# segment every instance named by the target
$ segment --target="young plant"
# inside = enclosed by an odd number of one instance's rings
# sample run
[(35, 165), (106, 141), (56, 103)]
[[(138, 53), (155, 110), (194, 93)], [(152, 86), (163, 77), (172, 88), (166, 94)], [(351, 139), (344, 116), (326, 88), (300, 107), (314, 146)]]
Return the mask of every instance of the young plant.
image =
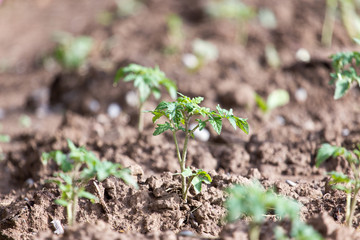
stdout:
[(287, 91), (282, 89), (278, 89), (273, 91), (269, 94), (269, 95), (266, 101), (259, 95), (255, 93), (255, 100), (258, 106), (262, 112), (266, 115), (268, 115), (273, 109), (286, 105), (289, 101), (290, 97)]
[(207, 63), (211, 61), (215, 61), (218, 57), (218, 51), (217, 46), (209, 42), (199, 39), (195, 39), (192, 43), (192, 54), (185, 54), (183, 57), (183, 62), (187, 68), (193, 71), (196, 71), (202, 67)]
[(223, 18), (232, 20), (236, 22), (237, 31), (236, 34), (236, 40), (239, 40), (242, 44), (246, 45), (248, 36), (248, 32), (247, 27), (248, 22), (256, 16), (254, 9), (246, 5), (239, 0), (211, 0), (207, 6), (207, 12), (211, 17), (218, 18)]
[(134, 87), (138, 89), (139, 107), (139, 115), (138, 128), (139, 132), (142, 132), (144, 127), (143, 112), (144, 104), (152, 93), (157, 100), (161, 97), (160, 85), (164, 86), (169, 93), (172, 98), (175, 99), (177, 95), (177, 88), (175, 83), (171, 80), (166, 77), (164, 72), (162, 72), (158, 67), (152, 68), (146, 67), (139, 65), (135, 64), (131, 64), (126, 67), (120, 68), (117, 72), (115, 77), (114, 84), (117, 84), (122, 78), (124, 82), (134, 81)]
[(167, 32), (168, 44), (165, 49), (165, 53), (169, 54), (173, 54), (179, 52), (182, 48), (184, 43), (184, 39), (183, 22), (180, 16), (179, 16), (175, 14), (172, 14), (167, 17)]
[(344, 25), (347, 31), (348, 35), (352, 38), (356, 37), (360, 37), (360, 19), (357, 13), (356, 4), (356, 0), (326, 0), (326, 9), (324, 22), (323, 24), (321, 40), (322, 44), (326, 46), (331, 46), (335, 20), (336, 20), (336, 16), (338, 11), (340, 10), (340, 14)]
[(61, 198), (54, 201), (60, 205), (66, 207), (68, 224), (71, 226), (75, 223), (76, 217), (76, 210), (78, 203), (78, 199), (82, 197), (89, 199), (93, 202), (97, 199), (94, 195), (86, 191), (85, 192), (85, 187), (91, 179), (95, 178), (99, 181), (102, 181), (112, 175), (123, 180), (127, 183), (137, 187), (136, 181), (131, 177), (129, 169), (125, 168), (122, 168), (120, 164), (115, 164), (108, 161), (100, 161), (93, 153), (88, 151), (83, 147), (78, 148), (69, 140), (67, 140), (70, 151), (67, 155), (59, 150), (46, 153), (45, 151), (42, 155), (42, 161), (45, 166), (49, 160), (53, 159), (62, 171), (54, 175), (62, 180), (50, 180), (57, 184), (61, 192)]
[(347, 175), (343, 173), (334, 171), (329, 172), (328, 174), (331, 178), (330, 184), (333, 184), (333, 188), (340, 190), (345, 192), (347, 196), (346, 201), (346, 213), (345, 222), (347, 226), (352, 226), (353, 219), (354, 213), (356, 206), (357, 200), (357, 196), (360, 189), (360, 144), (357, 145), (357, 149), (353, 150), (353, 152), (349, 151), (343, 147), (333, 146), (329, 144), (323, 144), (319, 150), (316, 157), (316, 166), (319, 167), (321, 163), (330, 158), (333, 157), (343, 156), (348, 163), (352, 172), (353, 173)]
[[(301, 205), (295, 201), (282, 196), (276, 195), (273, 191), (264, 189), (259, 182), (255, 182), (249, 185), (236, 185), (226, 190), (229, 195), (225, 203), (225, 207), (227, 208), (227, 220), (231, 222), (243, 217), (250, 217), (251, 219), (249, 225), (248, 235), (250, 240), (259, 240), (261, 226), (265, 219), (265, 216), (270, 212), (274, 212), (277, 217), (282, 221), (288, 219), (291, 223), (291, 239), (310, 239), (317, 240), (322, 238), (313, 228), (307, 225), (300, 220), (299, 215)], [(277, 226), (274, 231), (276, 239), (288, 239), (283, 228)]]
[(77, 70), (84, 65), (89, 55), (93, 45), (93, 41), (91, 37), (83, 36), (75, 37), (67, 33), (61, 33), (56, 36), (57, 45), (55, 49), (54, 56), (56, 60), (65, 70), (72, 71)]
[(331, 54), (332, 64), (335, 72), (330, 74), (331, 78), (330, 84), (335, 84), (335, 88), (334, 99), (338, 99), (344, 96), (350, 88), (351, 84), (355, 81), (360, 87), (360, 76), (357, 71), (360, 71), (355, 69), (360, 66), (360, 52), (355, 51), (353, 52), (342, 52), (332, 55)]
[[(212, 126), (216, 133), (220, 134), (222, 129), (223, 119), (227, 119), (234, 128), (235, 129), (238, 127), (247, 134), (249, 130), (247, 121), (245, 119), (234, 116), (232, 109), (229, 110), (223, 109), (218, 105), (215, 111), (204, 107), (200, 107), (199, 104), (203, 101), (203, 97), (190, 98), (179, 93), (180, 97), (175, 102), (162, 102), (157, 106), (155, 110), (150, 112), (155, 116), (151, 119), (155, 122), (162, 117), (164, 117), (166, 122), (162, 124), (158, 124), (153, 134), (155, 136), (163, 133), (169, 129), (172, 133), (176, 149), (176, 153), (180, 167), (180, 171), (182, 188), (182, 199), (186, 202), (189, 189), (192, 185), (198, 194), (201, 190), (202, 182), (209, 184), (212, 180), (208, 173), (200, 169), (195, 171), (188, 167), (186, 163), (187, 158), (188, 142), (189, 140), (197, 129), (201, 130), (205, 128), (208, 122)], [(176, 133), (179, 131), (184, 132), (185, 137), (181, 154)], [(190, 126), (192, 120), (196, 123), (195, 127), (191, 129)]]

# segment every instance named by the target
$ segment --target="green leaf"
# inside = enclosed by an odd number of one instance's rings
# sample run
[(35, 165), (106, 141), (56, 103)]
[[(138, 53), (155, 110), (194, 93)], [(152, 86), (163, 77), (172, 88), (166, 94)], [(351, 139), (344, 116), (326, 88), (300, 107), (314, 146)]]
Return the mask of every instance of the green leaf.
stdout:
[(66, 207), (69, 205), (69, 202), (63, 199), (56, 199), (55, 202), (56, 204)]
[(248, 134), (249, 132), (249, 127), (247, 121), (247, 119), (239, 118), (240, 117), (236, 117), (235, 116), (236, 124), (244, 133)]
[(255, 95), (255, 99), (256, 103), (262, 112), (266, 112), (268, 111), (268, 107), (265, 101), (260, 95), (256, 94)]
[(349, 183), (351, 180), (348, 176), (340, 172), (332, 171), (327, 173), (327, 174), (331, 176), (332, 180), (331, 180), (330, 184), (343, 183)]
[(82, 191), (79, 191), (78, 196), (79, 198), (83, 197), (84, 198), (88, 198), (86, 199), (92, 200), (93, 203), (95, 201), (99, 199), (94, 195), (84, 190), (80, 190)]
[(72, 185), (73, 181), (72, 183), (72, 178), (68, 175), (64, 173), (60, 172), (58, 175), (60, 176), (58, 177), (61, 177), (67, 184)]
[(6, 135), (0, 134), (0, 142), (6, 142), (6, 143), (10, 142), (10, 138), (11, 139), (9, 135)]
[(181, 171), (181, 175), (184, 177), (189, 177), (193, 175), (193, 173), (191, 169), (190, 168), (186, 168), (182, 173)]
[(199, 131), (203, 130), (206, 126), (206, 121), (203, 121), (199, 119), (196, 119), (197, 123), (198, 121), (199, 129), (198, 127)]
[(155, 136), (159, 135), (168, 130), (172, 130), (172, 126), (171, 128), (170, 123), (166, 122), (165, 124), (157, 124), (157, 128), (155, 130), (153, 134)]
[(126, 183), (133, 186), (137, 189), (138, 187), (137, 181), (135, 180), (131, 174), (130, 169), (126, 168), (124, 168), (114, 173), (114, 176), (118, 178), (120, 178)]
[(213, 128), (217, 133), (218, 134), (220, 135), (221, 134), (222, 126), (222, 121), (221, 117), (220, 117), (214, 116), (216, 117), (211, 117), (209, 121)]
[(316, 158), (316, 166), (319, 167), (321, 163), (322, 163), (329, 158), (335, 156), (335, 154), (342, 148), (335, 146), (333, 146), (329, 144), (326, 143), (321, 146), (321, 147), (318, 151)]
[(193, 186), (196, 193), (197, 194), (199, 194), (201, 192), (202, 188), (202, 183), (210, 184), (212, 181), (212, 180), (209, 174), (206, 172), (202, 170), (197, 170), (196, 176), (193, 178), (192, 182), (191, 182)]
[(275, 108), (286, 105), (289, 101), (290, 99), (289, 95), (287, 91), (282, 89), (278, 89), (273, 91), (272, 91), (268, 97), (267, 100), (266, 104), (269, 111), (270, 110), (275, 109)]
[(350, 86), (350, 82), (347, 78), (340, 77), (340, 74), (338, 80), (337, 78), (335, 90), (334, 97), (335, 100), (339, 99), (344, 96), (347, 91), (349, 90)]

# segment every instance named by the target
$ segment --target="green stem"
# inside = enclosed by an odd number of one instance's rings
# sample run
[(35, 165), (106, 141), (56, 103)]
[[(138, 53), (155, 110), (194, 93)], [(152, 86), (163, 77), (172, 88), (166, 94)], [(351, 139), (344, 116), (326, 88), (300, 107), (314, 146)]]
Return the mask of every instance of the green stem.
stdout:
[(258, 223), (252, 222), (251, 222), (249, 226), (249, 240), (259, 240), (260, 234), (260, 225)]
[[(190, 117), (187, 117), (185, 120), (185, 137), (182, 156), (181, 163), (181, 165), (182, 169), (186, 169), (186, 163), (187, 149), (189, 137), (190, 136), (189, 127)], [(183, 193), (182, 195), (184, 202), (187, 202), (188, 187), (186, 187), (186, 177), (185, 179), (185, 185), (181, 187), (183, 187), (182, 192)], [(190, 182), (191, 184), (191, 181)]]
[[(182, 173), (185, 169), (185, 168), (182, 163), (182, 159), (180, 151), (179, 146), (176, 135), (176, 131), (172, 131), (173, 135), (173, 137), (176, 148), (177, 155), (180, 167), (180, 173)], [(182, 174), (181, 176), (182, 191), (182, 195), (183, 197), (185, 193), (184, 193), (186, 185), (186, 176), (185, 178)]]
[(73, 206), (72, 208), (73, 203), (70, 203), (70, 201), (66, 208), (67, 210), (68, 225), (71, 226), (73, 225), (73, 217), (72, 212)]
[(336, 14), (337, 4), (338, 6), (338, 1), (336, 0), (327, 0), (326, 3), (326, 10), (325, 17), (323, 25), (322, 32), (321, 41), (323, 45), (327, 46), (331, 46), (333, 32)]
[(357, 186), (354, 192), (354, 194), (351, 198), (351, 204), (349, 204), (350, 206), (350, 213), (346, 215), (348, 215), (348, 219), (346, 219), (346, 225), (349, 227), (353, 226), (352, 225), (353, 218), (356, 205), (357, 201), (357, 195), (359, 191), (359, 186)]
[(139, 110), (138, 128), (139, 133), (142, 133), (144, 128), (144, 119), (143, 115), (144, 115), (143, 109), (144, 107), (144, 103), (140, 103)]

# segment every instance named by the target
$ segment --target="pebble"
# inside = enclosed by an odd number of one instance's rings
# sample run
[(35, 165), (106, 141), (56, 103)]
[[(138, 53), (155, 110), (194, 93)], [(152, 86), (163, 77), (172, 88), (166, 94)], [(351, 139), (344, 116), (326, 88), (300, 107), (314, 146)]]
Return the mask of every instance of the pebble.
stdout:
[[(208, 130), (204, 128), (200, 131), (199, 129), (195, 130), (194, 134), (195, 138), (201, 141), (206, 142), (209, 140), (210, 136), (210, 134)], [(190, 127), (190, 129), (192, 129), (196, 127), (196, 124), (191, 124)]]
[(286, 183), (291, 186), (294, 187), (298, 185), (294, 182), (290, 180), (286, 180)]
[(305, 102), (307, 99), (307, 95), (308, 97), (306, 89), (302, 88), (298, 88), (295, 93), (295, 97), (298, 102)]
[(306, 62), (310, 62), (311, 58), (310, 53), (304, 48), (300, 48), (296, 53), (296, 55), (295, 56), (298, 61)]
[(95, 113), (99, 111), (100, 109), (100, 104), (97, 100), (93, 99), (89, 102), (88, 106), (90, 110), (90, 111)]
[(350, 130), (346, 128), (342, 129), (342, 136), (346, 137), (347, 136), (350, 134)]
[(285, 118), (279, 115), (277, 115), (276, 118), (276, 122), (280, 125), (285, 125), (285, 121), (286, 122)]
[(192, 232), (188, 230), (184, 230), (180, 232), (179, 233), (178, 235), (182, 236), (195, 237), (197, 237), (195, 236), (197, 235)]
[(108, 107), (107, 110), (107, 112), (110, 117), (111, 118), (115, 118), (119, 116), (122, 110), (121, 106), (119, 104), (115, 103), (111, 103)]
[(5, 116), (5, 112), (1, 107), (0, 109), (0, 119), (3, 119)]
[(198, 59), (194, 54), (187, 53), (182, 56), (182, 61), (184, 65), (188, 68), (192, 69), (196, 68), (199, 64), (199, 60)]
[(55, 229), (54, 233), (60, 235), (60, 234), (64, 234), (64, 230), (60, 221), (61, 220), (53, 219), (54, 220), (50, 222), (53, 224), (53, 225)]
[(126, 93), (125, 99), (127, 104), (132, 107), (137, 107), (139, 103), (138, 97), (136, 92), (134, 91), (130, 91)]

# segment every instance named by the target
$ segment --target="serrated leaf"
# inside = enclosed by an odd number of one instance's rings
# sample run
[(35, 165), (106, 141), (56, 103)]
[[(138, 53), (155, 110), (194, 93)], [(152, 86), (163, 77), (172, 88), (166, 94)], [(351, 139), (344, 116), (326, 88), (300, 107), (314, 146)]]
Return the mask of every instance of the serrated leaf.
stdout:
[(321, 163), (322, 163), (329, 158), (336, 155), (334, 154), (338, 152), (340, 148), (336, 146), (333, 146), (329, 144), (326, 143), (322, 145), (318, 151), (316, 158), (316, 166), (319, 167)]
[(217, 133), (218, 134), (220, 135), (221, 134), (222, 126), (222, 119), (219, 117), (212, 117), (209, 121), (213, 128)]
[(247, 119), (239, 118), (240, 117), (236, 117), (235, 116), (236, 124), (244, 133), (248, 134), (249, 132), (249, 127), (247, 121)]
[(348, 176), (340, 172), (332, 171), (327, 173), (327, 174), (331, 176), (332, 180), (331, 179), (330, 184), (341, 183), (348, 183), (352, 180)]
[(193, 175), (193, 173), (191, 169), (190, 168), (186, 168), (182, 173), (181, 171), (181, 175), (184, 177), (189, 177)]
[(127, 184), (131, 185), (137, 189), (138, 189), (138, 185), (137, 182), (131, 174), (131, 173), (130, 169), (126, 168), (124, 168), (114, 173), (114, 175), (115, 177), (120, 178)]
[(276, 108), (282, 106), (286, 105), (289, 101), (290, 99), (289, 95), (287, 91), (282, 89), (278, 89), (273, 91), (272, 91), (268, 97), (267, 100), (266, 104), (268, 109), (271, 110)]
[(259, 95), (255, 93), (255, 101), (258, 106), (262, 112), (266, 112), (268, 111), (268, 107), (265, 100)]
[(350, 87), (350, 83), (348, 79), (346, 78), (341, 77), (337, 79), (335, 87), (334, 99), (336, 100), (339, 99), (344, 96), (349, 89)]
[(157, 88), (154, 87), (154, 89), (153, 87), (151, 91), (152, 93), (155, 98), (156, 99), (160, 99), (161, 95), (161, 91)]
[(199, 194), (201, 192), (202, 188), (202, 183), (210, 184), (212, 180), (209, 174), (206, 172), (202, 170), (197, 170), (196, 176), (193, 179), (191, 183), (193, 186), (196, 193), (197, 194)]
[(99, 199), (94, 195), (89, 192), (88, 192), (84, 190), (80, 190), (78, 194), (79, 198), (84, 197), (82, 198), (87, 198), (87, 199), (95, 201)]
[(67, 184), (72, 185), (72, 178), (68, 175), (64, 173), (60, 172), (58, 175), (60, 176), (58, 177), (61, 177)]
[(157, 126), (153, 134), (155, 136), (159, 135), (168, 130), (172, 130), (172, 128), (170, 124), (171, 123), (166, 122), (165, 124), (157, 124)]
[(155, 116), (152, 118), (152, 122), (154, 123), (160, 118), (163, 116), (164, 116), (164, 112), (154, 111), (152, 112), (151, 113)]
[(203, 130), (206, 126), (206, 121), (203, 121), (199, 119), (196, 119), (197, 123), (198, 121), (199, 129), (198, 127), (199, 131)]

